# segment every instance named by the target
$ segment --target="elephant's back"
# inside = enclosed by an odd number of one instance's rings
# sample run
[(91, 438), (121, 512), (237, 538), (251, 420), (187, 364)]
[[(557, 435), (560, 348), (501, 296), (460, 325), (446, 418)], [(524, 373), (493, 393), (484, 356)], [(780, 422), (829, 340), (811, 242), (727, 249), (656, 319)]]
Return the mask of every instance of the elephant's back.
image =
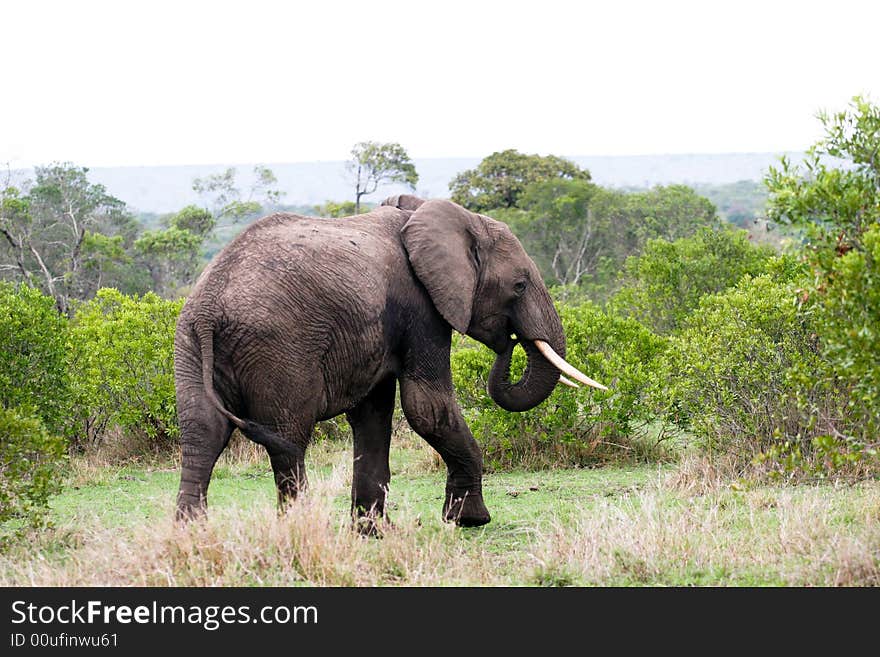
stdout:
[(396, 367), (389, 321), (389, 299), (410, 275), (408, 261), (395, 226), (376, 222), (376, 217), (328, 220), (279, 213), (254, 223), (219, 253), (206, 268), (183, 309), (177, 333), (193, 334), (196, 326), (210, 324), (215, 337), (215, 362), (227, 379), (244, 391), (257, 388), (267, 376), (290, 382), (293, 387), (311, 390), (322, 400), (317, 413), (334, 415), (356, 403), (360, 395)]
[(393, 208), (381, 208), (374, 212), (350, 218), (328, 219), (285, 213), (272, 214), (251, 224), (216, 255), (204, 270), (187, 302), (189, 306), (211, 307), (212, 314), (223, 313), (227, 316), (243, 315), (270, 320), (277, 313), (305, 318), (317, 311), (328, 313), (379, 313), (384, 306), (388, 286), (396, 275), (409, 267), (398, 233), (409, 213)]

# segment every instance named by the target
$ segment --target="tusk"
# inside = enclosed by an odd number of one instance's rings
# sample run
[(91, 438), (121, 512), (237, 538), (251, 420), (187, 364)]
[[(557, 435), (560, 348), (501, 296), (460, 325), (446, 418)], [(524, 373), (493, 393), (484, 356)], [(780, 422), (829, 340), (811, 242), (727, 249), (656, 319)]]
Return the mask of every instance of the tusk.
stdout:
[(535, 345), (545, 358), (563, 373), (586, 385), (608, 391), (607, 387), (589, 378), (567, 362), (553, 350), (549, 344), (541, 340), (534, 340)]
[(581, 387), (576, 383), (562, 375), (559, 376), (559, 382), (567, 386), (577, 389)]

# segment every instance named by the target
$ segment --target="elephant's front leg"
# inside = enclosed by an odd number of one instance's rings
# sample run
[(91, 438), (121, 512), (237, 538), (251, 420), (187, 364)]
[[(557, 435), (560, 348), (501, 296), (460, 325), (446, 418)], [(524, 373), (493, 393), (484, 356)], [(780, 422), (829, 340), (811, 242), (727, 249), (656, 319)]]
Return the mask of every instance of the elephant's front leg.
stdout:
[(490, 522), (490, 516), (482, 498), (482, 458), (481, 451), (464, 420), (455, 398), (450, 375), (447, 370), (436, 377), (425, 378), (418, 376), (401, 378), (401, 403), (409, 425), (441, 455), (447, 467), (446, 495), (443, 510), (443, 519), (448, 522), (454, 522), (460, 526), (479, 526)]
[(396, 384), (394, 377), (389, 377), (374, 388), (360, 404), (346, 414), (354, 434), (354, 454), (352, 488), (352, 517), (358, 531), (365, 534), (374, 535), (378, 532), (376, 521), (385, 514), (385, 501), (390, 480), (389, 453)]

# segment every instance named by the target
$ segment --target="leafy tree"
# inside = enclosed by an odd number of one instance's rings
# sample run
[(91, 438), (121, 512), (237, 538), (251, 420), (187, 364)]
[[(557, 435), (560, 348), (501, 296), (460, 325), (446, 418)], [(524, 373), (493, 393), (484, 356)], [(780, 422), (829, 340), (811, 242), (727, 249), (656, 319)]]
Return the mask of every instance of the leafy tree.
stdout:
[(324, 217), (329, 217), (336, 218), (350, 216), (360, 212), (360, 208), (357, 209), (355, 201), (348, 201), (336, 202), (328, 200), (323, 205), (316, 205), (313, 209), (316, 215)]
[(601, 300), (617, 286), (617, 276), (626, 258), (640, 252), (647, 240), (654, 238), (674, 239), (682, 235), (690, 235), (700, 227), (719, 225), (713, 205), (689, 188), (681, 186), (659, 187), (645, 192), (631, 193), (601, 188), (586, 180), (557, 178), (535, 182), (526, 187), (519, 198), (520, 207), (492, 210), (493, 216), (509, 224), (539, 267), (547, 284), (560, 287), (562, 299), (584, 294)]
[(17, 409), (28, 417), (36, 417), (53, 435), (62, 433), (70, 413), (71, 397), (66, 357), (67, 319), (57, 313), (54, 299), (25, 284), (14, 285), (8, 282), (0, 282), (0, 408)]
[(75, 297), (80, 300), (92, 297), (101, 287), (115, 287), (127, 293), (145, 292), (150, 286), (149, 278), (132, 254), (132, 242), (121, 235), (110, 236), (100, 232), (87, 232), (82, 246), (83, 256), (82, 275)]
[(408, 154), (399, 143), (358, 142), (352, 149), (351, 158), (345, 165), (355, 183), (354, 215), (360, 213), (361, 198), (376, 191), (381, 183), (403, 183), (414, 189), (418, 182), (419, 176)]
[(15, 264), (6, 266), (6, 271), (15, 270), (22, 280), (32, 285), (38, 285), (54, 298), (59, 312), (68, 313), (71, 298), (82, 298), (94, 289), (93, 276), (96, 270), (85, 266), (86, 261), (97, 254), (88, 249), (108, 246), (87, 240), (89, 234), (100, 233), (109, 236), (118, 235), (129, 242), (137, 230), (136, 222), (122, 201), (109, 195), (103, 185), (90, 183), (87, 178), (88, 169), (67, 163), (36, 168), (34, 184), (23, 194), (16, 188), (8, 186), (3, 190), (0, 205), (0, 233), (7, 244), (6, 258)]
[(277, 178), (271, 169), (261, 164), (253, 167), (254, 180), (248, 189), (242, 190), (238, 185), (236, 180), (237, 170), (233, 167), (227, 168), (224, 172), (207, 176), (203, 178), (196, 178), (193, 182), (193, 189), (207, 201), (214, 220), (217, 223), (227, 220), (237, 222), (260, 213), (268, 207), (277, 206), (284, 193), (276, 188)]
[(657, 333), (668, 334), (678, 329), (688, 316), (698, 305), (701, 297), (719, 292), (733, 286), (746, 274), (756, 276), (764, 272), (767, 262), (775, 254), (771, 248), (754, 246), (749, 240), (746, 231), (729, 228), (716, 230), (704, 226), (694, 235), (673, 241), (654, 239), (648, 241), (642, 254), (627, 257), (622, 275), (623, 285), (610, 302), (618, 311), (634, 317)]
[(145, 231), (133, 245), (140, 255), (152, 278), (152, 290), (165, 297), (173, 296), (184, 286), (192, 283), (201, 266), (202, 261), (201, 252), (205, 239), (211, 234), (217, 221), (208, 210), (192, 206), (188, 206), (166, 219), (167, 228), (155, 230)]
[(711, 201), (695, 192), (691, 187), (683, 185), (656, 186), (650, 190), (626, 195), (626, 211), (640, 249), (645, 240), (651, 238), (660, 238), (674, 240), (691, 235), (704, 226), (716, 227), (720, 225), (716, 209)]
[[(798, 409), (795, 376), (800, 371), (814, 372), (822, 367), (815, 349), (815, 336), (811, 318), (799, 312), (795, 302), (795, 285), (767, 274), (755, 277), (745, 276), (737, 285), (718, 294), (702, 297), (696, 310), (685, 319), (683, 329), (671, 338), (657, 369), (655, 397), (669, 419), (690, 432), (704, 451), (735, 456), (741, 465), (774, 445), (778, 438), (798, 440), (807, 445), (817, 432)], [(822, 392), (808, 387), (803, 390), (815, 405), (823, 403)]]
[(605, 191), (586, 180), (561, 178), (541, 181), (529, 185), (520, 197), (521, 208), (504, 209), (494, 212), (495, 217), (506, 222), (524, 243), (527, 250), (545, 274), (545, 280), (554, 285), (574, 285), (579, 283), (582, 277), (595, 271), (610, 235), (607, 215), (596, 208), (603, 204), (599, 198)]
[(846, 110), (834, 113), (823, 112), (818, 115), (826, 135), (809, 149), (804, 164), (794, 165), (784, 157), (779, 168), (771, 168), (765, 180), (770, 193), (768, 216), (774, 220), (802, 227), (805, 233), (804, 253), (812, 269), (814, 284), (805, 287), (801, 296), (803, 310), (814, 316), (822, 353), (832, 366), (824, 375), (828, 388), (850, 390), (850, 400), (846, 414), (817, 413), (832, 436), (876, 443), (876, 432), (880, 424), (880, 299), (880, 127), (880, 107), (857, 95)]
[(732, 183), (717, 184), (707, 183), (698, 183), (693, 186), (695, 191), (710, 200), (718, 209), (719, 217), (737, 226), (747, 229), (758, 220), (765, 216), (768, 194), (766, 186), (759, 180), (742, 180)]
[(139, 297), (123, 295), (115, 289), (103, 288), (91, 301), (79, 305), (71, 322), (69, 341), (69, 365), (78, 425), (74, 440), (77, 446), (100, 441), (110, 427), (120, 427), (128, 434), (142, 434), (160, 448), (167, 448), (177, 432), (176, 407), (173, 372), (173, 351), (174, 329), (183, 300), (165, 301), (152, 292)]
[(523, 154), (514, 149), (510, 149), (494, 153), (484, 158), (476, 168), (459, 173), (450, 184), (451, 200), (476, 212), (490, 212), (498, 208), (511, 208), (519, 206), (519, 198), (529, 184), (547, 180), (559, 179), (589, 181), (591, 177), (589, 172), (570, 161), (553, 155), (545, 156)]
[[(25, 284), (14, 285), (8, 282), (0, 282), (0, 524), (14, 519), (22, 530), (26, 525), (39, 526), (43, 522), (49, 496), (60, 489), (60, 471), (66, 446), (63, 434), (68, 425), (71, 411), (71, 392), (66, 357), (67, 319), (57, 312), (54, 299)], [(7, 537), (0, 535), (0, 541)]]
[[(0, 408), (0, 509), (0, 524), (10, 520), (16, 520), (26, 525), (37, 527), (44, 525), (49, 497), (60, 490), (61, 475), (60, 470), (65, 452), (65, 444), (62, 438), (48, 432), (39, 419), (28, 415), (19, 409)], [(18, 531), (10, 532), (5, 524), (0, 539), (0, 544)], [(20, 531), (25, 527), (20, 525), (16, 529)]]

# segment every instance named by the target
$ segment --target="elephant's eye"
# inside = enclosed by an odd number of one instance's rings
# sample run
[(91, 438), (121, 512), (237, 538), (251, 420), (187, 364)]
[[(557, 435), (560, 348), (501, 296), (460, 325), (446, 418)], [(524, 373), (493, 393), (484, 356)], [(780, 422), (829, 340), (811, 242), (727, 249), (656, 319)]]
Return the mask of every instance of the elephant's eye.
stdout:
[(521, 296), (524, 292), (526, 288), (527, 284), (525, 281), (519, 281), (514, 284), (514, 291), (517, 296)]

